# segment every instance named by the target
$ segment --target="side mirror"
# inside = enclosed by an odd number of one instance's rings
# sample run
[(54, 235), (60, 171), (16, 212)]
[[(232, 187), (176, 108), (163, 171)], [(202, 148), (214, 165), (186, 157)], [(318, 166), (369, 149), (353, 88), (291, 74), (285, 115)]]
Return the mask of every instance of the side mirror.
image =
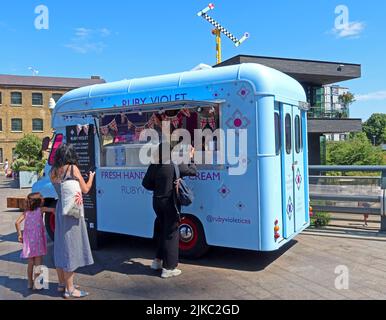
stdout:
[(56, 105), (56, 103), (54, 99), (52, 98), (50, 98), (49, 103), (49, 108), (50, 110), (54, 110)]
[(49, 148), (50, 143), (51, 139), (49, 137), (45, 137), (42, 142), (42, 151), (47, 151)]

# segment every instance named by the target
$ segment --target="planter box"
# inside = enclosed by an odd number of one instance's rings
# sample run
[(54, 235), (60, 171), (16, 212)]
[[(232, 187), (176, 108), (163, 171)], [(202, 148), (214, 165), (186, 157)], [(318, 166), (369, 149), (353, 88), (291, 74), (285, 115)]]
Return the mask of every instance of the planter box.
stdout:
[(38, 180), (38, 174), (37, 172), (33, 172), (21, 171), (19, 174), (19, 187), (20, 189), (27, 188), (32, 188), (33, 184), (37, 182)]

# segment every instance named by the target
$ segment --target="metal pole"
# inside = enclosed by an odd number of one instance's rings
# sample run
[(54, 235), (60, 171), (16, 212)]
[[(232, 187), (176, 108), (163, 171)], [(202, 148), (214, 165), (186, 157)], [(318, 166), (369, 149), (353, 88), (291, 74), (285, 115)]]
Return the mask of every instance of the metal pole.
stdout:
[(222, 50), (221, 35), (221, 31), (219, 29), (215, 29), (214, 28), (213, 33), (216, 37), (216, 54), (217, 64), (220, 64), (222, 61)]
[(381, 231), (386, 231), (386, 171), (382, 171), (381, 188), (382, 188), (381, 205)]
[(212, 32), (212, 34), (216, 36), (216, 52), (217, 64), (221, 63), (222, 61), (221, 35), (221, 33), (228, 37), (235, 45), (237, 47), (239, 46), (250, 37), (249, 33), (245, 33), (241, 39), (236, 38), (236, 37), (219, 23), (206, 13), (210, 12), (209, 11), (214, 9), (214, 4), (210, 3), (206, 8), (200, 11), (197, 15), (203, 18), (208, 22), (214, 26), (215, 28)]

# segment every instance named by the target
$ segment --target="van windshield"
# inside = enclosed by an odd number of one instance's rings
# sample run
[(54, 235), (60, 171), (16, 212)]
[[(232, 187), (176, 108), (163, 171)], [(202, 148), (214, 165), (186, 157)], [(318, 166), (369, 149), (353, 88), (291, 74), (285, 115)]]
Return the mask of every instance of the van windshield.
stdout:
[(63, 141), (63, 135), (61, 134), (57, 134), (54, 139), (54, 140), (52, 144), (51, 151), (48, 162), (49, 165), (52, 166), (54, 162), (55, 154), (58, 148), (62, 145)]

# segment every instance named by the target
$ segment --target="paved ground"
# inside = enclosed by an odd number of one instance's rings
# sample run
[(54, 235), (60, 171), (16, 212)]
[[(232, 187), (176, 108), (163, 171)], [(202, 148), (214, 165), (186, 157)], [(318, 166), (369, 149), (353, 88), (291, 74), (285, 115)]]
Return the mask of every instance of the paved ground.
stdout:
[[(120, 236), (106, 236), (101, 250), (94, 252), (95, 266), (79, 271), (77, 283), (91, 293), (90, 299), (235, 299), (386, 299), (386, 242), (382, 241), (340, 238), (314, 235), (306, 232), (281, 251), (269, 254), (219, 248), (213, 248), (206, 257), (196, 261), (182, 261), (180, 266), (184, 273), (181, 277), (169, 280), (162, 280), (156, 272), (151, 271), (149, 267), (153, 255), (154, 245), (151, 241)], [(20, 213), (6, 209), (6, 197), (12, 195), (25, 195), (29, 190), (18, 191), (0, 176), (0, 299), (62, 299), (55, 291), (56, 287), (52, 283), (49, 290), (38, 293), (32, 293), (26, 289), (25, 270), (27, 266), (19, 259), (20, 249), (14, 229), (14, 221)], [(349, 290), (339, 290), (335, 288), (336, 268), (341, 265), (346, 266), (349, 272)], [(54, 284), (56, 280), (52, 258), (52, 242), (49, 246), (50, 251), (45, 262), (50, 269), (50, 279)]]

